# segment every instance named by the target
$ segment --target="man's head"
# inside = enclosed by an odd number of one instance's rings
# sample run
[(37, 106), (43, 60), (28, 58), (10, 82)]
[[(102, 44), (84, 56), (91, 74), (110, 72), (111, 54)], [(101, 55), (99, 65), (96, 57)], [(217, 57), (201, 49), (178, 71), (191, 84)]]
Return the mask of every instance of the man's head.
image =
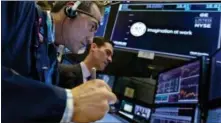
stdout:
[(97, 67), (95, 68), (102, 71), (103, 70), (104, 70), (107, 65), (112, 62), (113, 50), (113, 46), (114, 46), (113, 42), (110, 41), (110, 40), (102, 38), (103, 37), (96, 37), (93, 39), (93, 43), (92, 43), (88, 46), (86, 50), (87, 56), (85, 60), (84, 59), (85, 64), (91, 64), (91, 67)]
[(104, 11), (104, 6), (103, 6), (95, 1), (82, 1), (80, 5), (78, 6), (77, 10), (78, 14), (77, 15), (74, 19), (70, 18), (65, 15), (65, 8), (69, 6), (73, 6), (76, 2), (71, 2), (63, 1), (61, 2), (56, 2), (53, 7), (51, 11), (55, 22), (56, 36), (56, 43), (64, 45), (70, 50), (74, 53), (77, 53), (79, 49), (92, 42), (94, 35), (97, 30)]

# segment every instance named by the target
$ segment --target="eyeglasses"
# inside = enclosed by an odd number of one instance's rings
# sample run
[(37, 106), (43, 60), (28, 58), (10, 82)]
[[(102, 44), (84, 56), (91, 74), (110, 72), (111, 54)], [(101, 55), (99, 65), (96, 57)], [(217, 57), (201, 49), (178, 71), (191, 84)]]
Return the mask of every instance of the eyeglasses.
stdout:
[(91, 24), (91, 28), (90, 31), (93, 32), (94, 32), (99, 28), (100, 22), (101, 21), (97, 20), (98, 19), (91, 14), (82, 10), (77, 9), (76, 11), (80, 13), (84, 14), (90, 17), (91, 17), (97, 21), (93, 21), (93, 24)]

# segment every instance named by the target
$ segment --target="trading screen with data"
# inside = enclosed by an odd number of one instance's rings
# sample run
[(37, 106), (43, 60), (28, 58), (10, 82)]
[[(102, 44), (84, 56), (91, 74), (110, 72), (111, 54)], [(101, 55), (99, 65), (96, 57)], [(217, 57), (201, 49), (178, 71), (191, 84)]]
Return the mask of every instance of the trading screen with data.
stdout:
[(184, 103), (197, 103), (198, 101), (199, 80), (200, 76), (200, 60), (196, 60), (196, 61), (190, 63), (170, 70), (159, 74), (158, 81), (157, 91), (155, 97), (155, 103), (158, 104), (165, 103), (165, 104)]
[(110, 7), (106, 7), (104, 13), (104, 15), (101, 20), (100, 25), (96, 33), (95, 32), (95, 36), (99, 36), (103, 37), (105, 34), (106, 29), (109, 18), (111, 7), (109, 6)]
[(166, 107), (162, 108), (159, 108), (155, 109), (154, 113), (151, 116), (151, 118), (150, 123), (192, 123), (192, 121), (194, 118), (194, 116), (196, 112), (197, 111), (192, 108), (183, 108), (175, 107), (173, 108)]
[(210, 90), (209, 99), (212, 100), (217, 99), (221, 99), (221, 50), (218, 52), (212, 57), (211, 62), (211, 70), (210, 77), (211, 75), (210, 82)]
[(116, 47), (131, 50), (142, 50), (151, 51), (157, 53), (185, 57), (193, 57), (205, 55), (206, 56), (213, 54), (220, 45), (220, 31), (221, 9), (221, 3), (151, 3), (140, 3), (134, 4), (130, 3), (131, 4), (120, 4), (111, 37)]

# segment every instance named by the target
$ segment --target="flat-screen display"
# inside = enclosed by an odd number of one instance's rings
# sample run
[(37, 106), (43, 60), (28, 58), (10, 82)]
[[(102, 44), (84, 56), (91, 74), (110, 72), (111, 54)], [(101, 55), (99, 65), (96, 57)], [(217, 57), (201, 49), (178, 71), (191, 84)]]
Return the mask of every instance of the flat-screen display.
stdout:
[(95, 36), (99, 36), (103, 37), (105, 34), (106, 28), (109, 18), (111, 7), (109, 6), (105, 8), (104, 16), (103, 16), (101, 20), (100, 25), (96, 33), (95, 32)]
[(134, 115), (144, 118), (147, 120), (149, 119), (151, 111), (151, 109), (140, 105), (135, 105)]
[(105, 74), (98, 74), (98, 79), (101, 79), (107, 83), (110, 87), (111, 88), (113, 88), (113, 85), (115, 81), (115, 76), (113, 76)]
[(201, 66), (200, 60), (196, 60), (196, 61), (191, 62), (182, 66), (169, 70), (165, 72), (160, 73), (158, 79), (158, 83), (157, 90), (155, 98), (155, 103), (158, 104), (164, 103), (168, 104), (179, 103), (197, 103), (198, 101), (199, 86), (200, 76), (200, 70)]
[(216, 108), (218, 109), (213, 109), (208, 111), (207, 123), (221, 123), (221, 108)]
[(210, 87), (209, 100), (220, 99), (221, 99), (221, 50), (220, 50), (212, 57), (211, 62), (211, 66), (210, 81)]
[(175, 56), (186, 57), (190, 58), (203, 55), (206, 56), (213, 54), (220, 46), (220, 37), (221, 7), (221, 3), (130, 3), (126, 4), (120, 4), (119, 7), (114, 26), (111, 37), (117, 48), (121, 48), (129, 50), (143, 50), (150, 51), (154, 52), (158, 54), (163, 54)]
[(130, 113), (132, 113), (134, 106), (133, 108), (133, 104), (124, 100), (123, 99), (121, 105), (120, 110), (123, 111)]
[(192, 123), (193, 117), (195, 114), (195, 110), (192, 108), (182, 108), (176, 107), (172, 108), (166, 107), (164, 108), (159, 108), (155, 109), (155, 111), (151, 116), (151, 118), (150, 123)]

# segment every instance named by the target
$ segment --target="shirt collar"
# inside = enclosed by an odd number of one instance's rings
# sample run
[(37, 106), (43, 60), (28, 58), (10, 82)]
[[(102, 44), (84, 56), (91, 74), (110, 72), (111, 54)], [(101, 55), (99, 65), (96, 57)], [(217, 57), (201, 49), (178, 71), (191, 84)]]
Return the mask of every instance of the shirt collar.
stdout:
[(82, 70), (83, 78), (88, 78), (91, 74), (84, 62), (81, 62), (80, 65)]

